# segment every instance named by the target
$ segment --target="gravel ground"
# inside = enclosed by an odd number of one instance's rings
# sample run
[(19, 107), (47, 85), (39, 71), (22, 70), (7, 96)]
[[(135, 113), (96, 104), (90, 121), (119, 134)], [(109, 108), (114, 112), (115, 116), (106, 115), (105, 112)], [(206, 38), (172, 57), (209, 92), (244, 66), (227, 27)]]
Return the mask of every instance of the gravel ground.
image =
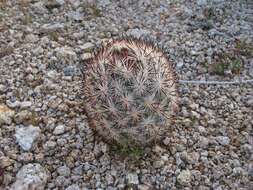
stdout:
[(127, 34), (137, 37), (148, 37), (161, 45), (176, 64), (177, 73), (181, 79), (196, 80), (238, 80), (238, 78), (249, 79), (253, 77), (253, 3), (249, 0), (184, 0), (98, 0), (96, 4), (91, 0), (84, 1), (78, 0), (5, 0), (0, 2), (0, 189), (8, 190), (49, 189), (84, 190), (93, 189), (104, 190), (128, 189), (151, 190), (157, 189), (236, 190), (253, 190), (253, 119), (253, 84), (224, 86), (210, 85), (197, 86), (180, 84), (180, 109), (177, 118), (162, 143), (151, 148), (150, 152), (134, 162), (111, 153), (108, 145), (102, 142), (88, 127), (81, 108), (82, 98), (81, 90), (82, 80), (80, 69), (92, 50), (112, 38)]

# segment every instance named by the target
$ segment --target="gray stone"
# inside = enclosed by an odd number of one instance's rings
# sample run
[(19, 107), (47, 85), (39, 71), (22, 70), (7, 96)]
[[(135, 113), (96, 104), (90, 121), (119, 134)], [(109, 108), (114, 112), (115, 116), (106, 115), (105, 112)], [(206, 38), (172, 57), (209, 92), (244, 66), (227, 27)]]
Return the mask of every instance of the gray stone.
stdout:
[(175, 156), (176, 161), (176, 165), (179, 167), (183, 162), (181, 159), (180, 154), (181, 153), (176, 153)]
[(46, 2), (45, 0), (45, 5), (47, 9), (51, 10), (54, 9), (59, 8), (66, 2), (63, 0), (47, 0)]
[(79, 186), (77, 184), (74, 184), (69, 186), (64, 190), (80, 190)]
[(213, 0), (213, 2), (219, 4), (219, 3), (223, 3), (225, 1), (223, 0)]
[[(252, 78), (253, 76), (253, 67), (249, 67), (249, 74)], [(253, 60), (251, 60), (250, 65), (253, 65)]]
[(80, 74), (80, 72), (76, 67), (72, 66), (68, 66), (64, 68), (63, 69), (64, 75), (67, 76), (73, 76), (77, 74)]
[(252, 177), (253, 177), (253, 166), (251, 166), (248, 171), (248, 175)]
[(112, 175), (108, 174), (107, 173), (105, 177), (107, 184), (109, 184), (110, 185), (114, 183), (114, 179)]
[(231, 142), (230, 141), (229, 137), (223, 136), (219, 136), (215, 138), (217, 139), (215, 140), (217, 140), (219, 144), (223, 145), (227, 145)]
[(47, 148), (47, 150), (54, 149), (56, 147), (57, 143), (54, 141), (47, 141), (44, 146), (46, 150)]
[(170, 138), (166, 137), (163, 141), (164, 145), (168, 146), (170, 143)]
[(202, 6), (206, 6), (207, 4), (207, 0), (197, 0), (197, 5)]
[(69, 176), (70, 174), (70, 168), (69, 168), (65, 165), (63, 166), (62, 166), (58, 168), (57, 169), (57, 173), (62, 176)]
[(25, 102), (20, 102), (20, 107), (23, 108), (28, 108), (32, 106), (32, 102), (30, 101), (23, 101)]
[(64, 133), (65, 131), (65, 125), (60, 125), (56, 126), (53, 132), (54, 135), (60, 135)]
[(6, 101), (7, 106), (11, 108), (15, 108), (20, 106), (20, 101), (15, 101), (13, 102), (9, 100)]
[(180, 61), (182, 62), (178, 62), (176, 66), (178, 69), (182, 68), (184, 66), (184, 62)]
[(154, 152), (158, 154), (156, 155), (160, 155), (166, 151), (165, 149), (158, 145), (155, 145), (152, 150)]
[(151, 189), (153, 188), (148, 185), (144, 184), (140, 184), (139, 186), (138, 184), (138, 190), (153, 190)]
[(84, 18), (84, 14), (79, 12), (80, 11), (72, 11), (68, 13), (68, 17), (71, 19), (75, 21), (82, 21)]
[(62, 31), (64, 28), (64, 24), (60, 23), (56, 23), (54, 24), (46, 24), (42, 25), (40, 29), (40, 33), (48, 33), (58, 31)]
[(69, 1), (71, 4), (72, 5), (76, 8), (80, 6), (81, 2), (80, 4), (80, 0), (71, 0)]
[(7, 90), (6, 86), (1, 84), (0, 85), (0, 93), (5, 93)]
[(65, 185), (67, 181), (66, 177), (62, 176), (57, 176), (55, 179), (55, 185), (59, 187), (61, 187), (65, 186)]
[(71, 47), (65, 46), (63, 47), (59, 47), (55, 49), (56, 53), (56, 55), (58, 58), (65, 59), (69, 58), (70, 59), (74, 59), (76, 56), (76, 54)]
[(161, 160), (164, 160), (162, 161), (167, 162), (169, 159), (169, 154), (165, 154), (161, 156)]
[(58, 140), (57, 138), (57, 143), (59, 146), (63, 146), (66, 145), (67, 141), (65, 138), (59, 138)]
[(48, 11), (44, 6), (43, 2), (39, 1), (31, 5), (35, 13), (39, 14), (43, 14), (48, 13)]
[(51, 70), (47, 72), (47, 77), (51, 79), (55, 79), (58, 78), (58, 74), (57, 71), (53, 70)]
[(36, 127), (31, 125), (27, 127), (17, 127), (16, 130), (15, 136), (18, 143), (21, 147), (23, 150), (28, 151), (31, 149), (34, 142), (39, 136), (41, 131), (39, 127)]
[(65, 4), (65, 0), (56, 0), (57, 3), (61, 5), (64, 5)]
[(107, 6), (111, 3), (110, 0), (100, 0), (99, 2), (98, 0), (98, 5), (102, 7), (106, 7)]
[(164, 161), (162, 160), (156, 160), (158, 161), (154, 161), (153, 166), (155, 169), (161, 168), (164, 164)]
[(38, 41), (39, 40), (37, 35), (32, 34), (28, 34), (25, 38), (26, 41), (30, 43), (34, 43)]
[(44, 190), (45, 188), (45, 186), (49, 177), (49, 174), (47, 170), (43, 168), (40, 164), (35, 163), (33, 164), (28, 164), (24, 166), (19, 170), (17, 174), (15, 183), (11, 186), (10, 190), (29, 190), (33, 189), (40, 190)]
[(201, 134), (205, 134), (206, 132), (206, 128), (202, 126), (198, 126), (198, 128), (197, 126), (198, 130)]
[(244, 169), (240, 167), (237, 167), (233, 168), (233, 174), (238, 175), (246, 175), (246, 173)]
[(216, 36), (228, 37), (223, 33), (214, 28), (213, 28), (208, 31), (208, 35), (212, 38), (214, 38)]
[(248, 96), (246, 104), (251, 107), (253, 108), (253, 95), (249, 97)]
[(200, 136), (199, 143), (198, 143), (200, 147), (204, 148), (208, 146), (209, 144), (209, 139), (203, 136)]
[(81, 49), (86, 52), (90, 52), (94, 47), (94, 44), (89, 42), (88, 42), (84, 44), (80, 46), (79, 45), (80, 49)]
[(133, 184), (138, 185), (139, 183), (138, 175), (135, 173), (128, 173), (126, 177), (127, 179), (128, 184)]
[(190, 184), (191, 180), (191, 173), (188, 169), (186, 170), (181, 171), (179, 175), (177, 177), (177, 182), (181, 185), (186, 186)]
[(126, 33), (128, 34), (126, 35), (137, 37), (135, 38), (146, 37), (148, 36), (152, 33), (149, 31), (144, 29), (140, 29), (134, 28), (136, 29), (129, 29)]
[(82, 175), (83, 173), (83, 165), (82, 165), (75, 167), (72, 171), (73, 174), (78, 175)]
[(182, 159), (184, 162), (191, 163), (191, 158), (189, 154), (185, 151), (184, 150), (181, 154), (180, 159)]

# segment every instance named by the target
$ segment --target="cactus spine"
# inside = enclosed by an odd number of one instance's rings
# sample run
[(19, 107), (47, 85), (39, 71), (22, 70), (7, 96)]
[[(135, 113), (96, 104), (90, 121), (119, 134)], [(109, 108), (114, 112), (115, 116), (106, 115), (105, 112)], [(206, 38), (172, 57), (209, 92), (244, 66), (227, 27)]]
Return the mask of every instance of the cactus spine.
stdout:
[(126, 146), (140, 145), (145, 146), (159, 139), (161, 134), (168, 128), (171, 118), (177, 107), (177, 100), (178, 96), (177, 87), (177, 78), (172, 65), (161, 49), (146, 41), (132, 38), (115, 40), (104, 46), (90, 59), (84, 74), (84, 87), (85, 111), (88, 118), (90, 127), (92, 128), (108, 142)]

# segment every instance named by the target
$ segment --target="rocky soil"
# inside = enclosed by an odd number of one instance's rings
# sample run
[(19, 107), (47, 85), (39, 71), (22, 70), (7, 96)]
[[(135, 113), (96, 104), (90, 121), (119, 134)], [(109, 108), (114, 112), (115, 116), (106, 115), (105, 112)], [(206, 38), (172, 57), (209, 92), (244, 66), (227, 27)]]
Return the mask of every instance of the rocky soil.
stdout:
[(53, 189), (80, 190), (96, 189), (101, 190), (131, 189), (148, 190), (160, 189), (233, 190), (253, 190), (253, 84), (221, 86), (213, 85), (192, 85), (180, 84), (180, 110), (174, 123), (162, 142), (150, 148), (149, 152), (137, 159), (122, 158), (92, 132), (87, 125), (86, 118), (82, 111), (82, 78), (81, 69), (85, 69), (85, 61), (93, 50), (110, 39), (125, 35), (152, 39), (156, 43), (162, 46), (175, 65), (180, 79), (195, 80), (211, 80), (226, 81), (253, 78), (253, 3), (249, 0), (138, 0), (61, 0), (1, 0), (0, 5), (0, 189), (7, 190)]

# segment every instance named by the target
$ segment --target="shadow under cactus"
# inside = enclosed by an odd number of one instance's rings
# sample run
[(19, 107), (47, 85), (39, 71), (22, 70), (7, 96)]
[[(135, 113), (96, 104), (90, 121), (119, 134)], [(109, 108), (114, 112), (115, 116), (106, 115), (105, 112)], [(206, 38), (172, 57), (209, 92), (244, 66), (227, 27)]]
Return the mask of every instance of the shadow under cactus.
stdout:
[(119, 158), (126, 159), (127, 159), (131, 161), (135, 161), (135, 162), (142, 158), (145, 154), (145, 152), (146, 152), (144, 148), (139, 146), (130, 146), (124, 145), (126, 146), (120, 145), (111, 145), (110, 148), (110, 155), (115, 156), (116, 154)]

